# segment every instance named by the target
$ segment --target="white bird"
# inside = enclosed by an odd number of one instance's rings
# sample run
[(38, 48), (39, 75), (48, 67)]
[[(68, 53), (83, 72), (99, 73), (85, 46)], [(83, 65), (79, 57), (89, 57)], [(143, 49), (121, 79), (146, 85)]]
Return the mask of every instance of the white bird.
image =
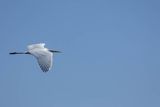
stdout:
[(58, 52), (56, 53), (60, 53), (60, 51), (51, 50), (44, 47), (45, 45), (45, 43), (40, 43), (38, 44), (33, 44), (28, 46), (28, 51), (24, 52), (13, 52), (9, 53), (12, 55), (17, 54), (29, 54), (34, 56), (37, 60), (40, 67), (43, 72), (46, 72), (50, 70), (52, 66), (52, 61), (53, 53)]

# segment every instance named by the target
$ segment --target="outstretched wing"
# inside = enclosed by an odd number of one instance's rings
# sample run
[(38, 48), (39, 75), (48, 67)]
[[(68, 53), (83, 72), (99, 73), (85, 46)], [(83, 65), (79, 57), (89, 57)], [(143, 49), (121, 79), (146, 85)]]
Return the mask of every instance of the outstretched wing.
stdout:
[(45, 44), (46, 43), (40, 43), (38, 44), (34, 44), (30, 45), (27, 47), (29, 51), (30, 50), (37, 48), (44, 48)]
[(39, 65), (43, 72), (45, 72), (49, 71), (52, 66), (52, 58), (53, 54), (50, 52), (46, 52), (42, 54), (41, 54), (36, 57)]

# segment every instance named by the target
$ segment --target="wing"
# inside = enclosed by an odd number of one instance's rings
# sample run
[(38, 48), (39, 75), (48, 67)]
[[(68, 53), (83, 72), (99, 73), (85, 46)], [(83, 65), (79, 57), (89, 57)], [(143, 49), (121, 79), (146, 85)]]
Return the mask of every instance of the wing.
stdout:
[(30, 45), (27, 47), (29, 51), (30, 50), (37, 48), (44, 48), (45, 44), (46, 43), (40, 43), (38, 44), (34, 44)]
[(53, 54), (50, 52), (46, 52), (40, 55), (37, 56), (39, 57), (36, 57), (39, 65), (42, 71), (45, 72), (49, 71), (52, 66), (52, 58)]

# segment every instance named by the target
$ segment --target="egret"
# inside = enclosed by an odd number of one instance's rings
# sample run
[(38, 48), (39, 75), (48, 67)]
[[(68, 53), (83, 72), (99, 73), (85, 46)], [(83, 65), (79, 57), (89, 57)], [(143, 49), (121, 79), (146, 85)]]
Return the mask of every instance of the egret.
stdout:
[(60, 51), (52, 50), (48, 49), (44, 47), (45, 45), (45, 43), (37, 43), (39, 44), (34, 44), (30, 45), (26, 48), (28, 48), (28, 51), (24, 52), (14, 52), (8, 53), (12, 55), (19, 54), (26, 54), (33, 55), (37, 60), (40, 67), (43, 72), (46, 72), (50, 70), (52, 66), (52, 61), (53, 53), (60, 53)]

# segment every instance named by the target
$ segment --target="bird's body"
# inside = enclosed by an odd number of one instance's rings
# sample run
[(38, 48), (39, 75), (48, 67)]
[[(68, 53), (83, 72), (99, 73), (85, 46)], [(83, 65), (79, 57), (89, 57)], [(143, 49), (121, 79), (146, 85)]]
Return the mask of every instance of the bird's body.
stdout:
[(34, 56), (37, 60), (39, 65), (43, 72), (46, 72), (50, 70), (52, 66), (52, 60), (54, 51), (55, 52), (61, 52), (59, 51), (50, 50), (44, 47), (45, 45), (44, 43), (40, 43), (38, 44), (33, 44), (28, 46), (28, 51), (23, 53), (24, 52), (13, 52), (9, 54), (29, 54)]

